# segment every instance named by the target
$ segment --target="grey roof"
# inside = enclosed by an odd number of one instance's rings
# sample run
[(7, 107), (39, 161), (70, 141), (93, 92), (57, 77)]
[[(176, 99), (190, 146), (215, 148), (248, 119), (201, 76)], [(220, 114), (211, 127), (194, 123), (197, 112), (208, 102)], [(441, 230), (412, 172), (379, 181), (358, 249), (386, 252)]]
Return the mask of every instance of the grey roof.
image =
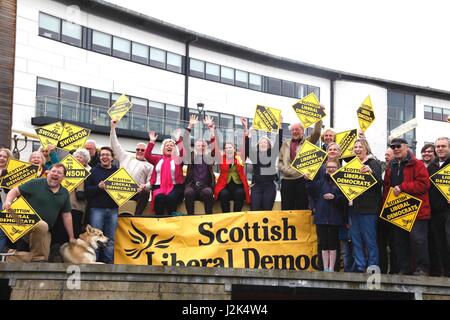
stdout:
[(192, 45), (255, 62), (297, 72), (325, 78), (332, 80), (347, 80), (378, 85), (389, 89), (402, 91), (420, 95), (450, 100), (450, 92), (443, 90), (366, 76), (351, 73), (322, 67), (270, 54), (226, 41), (200, 33), (192, 31), (129, 9), (103, 0), (54, 0), (69, 5), (78, 4), (80, 9), (89, 13), (111, 19), (156, 34), (178, 41), (185, 43), (191, 41)]

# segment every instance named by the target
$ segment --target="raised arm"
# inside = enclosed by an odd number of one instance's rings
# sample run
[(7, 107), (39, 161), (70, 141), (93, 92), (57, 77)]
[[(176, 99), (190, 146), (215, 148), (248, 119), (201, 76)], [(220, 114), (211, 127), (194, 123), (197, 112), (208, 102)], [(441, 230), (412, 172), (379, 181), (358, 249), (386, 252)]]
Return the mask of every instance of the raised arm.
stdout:
[(158, 155), (154, 155), (153, 156), (152, 151), (155, 145), (156, 140), (158, 136), (156, 135), (154, 131), (151, 131), (149, 134), (150, 141), (147, 146), (144, 156), (146, 160), (155, 166), (160, 160), (162, 156)]
[(111, 122), (110, 139), (110, 143), (114, 153), (119, 162), (120, 163), (124, 161), (128, 155), (126, 151), (123, 149), (118, 140), (116, 132), (117, 121), (112, 120)]

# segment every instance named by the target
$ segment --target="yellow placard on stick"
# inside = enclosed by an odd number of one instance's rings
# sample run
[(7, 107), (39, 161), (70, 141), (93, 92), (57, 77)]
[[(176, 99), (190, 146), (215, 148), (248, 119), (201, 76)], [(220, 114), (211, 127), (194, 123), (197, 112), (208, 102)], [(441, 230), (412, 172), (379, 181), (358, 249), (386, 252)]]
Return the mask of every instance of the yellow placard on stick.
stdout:
[(114, 246), (114, 264), (203, 267), (268, 269), (275, 270), (303, 270), (314, 271), (318, 269), (317, 258), (317, 235), (310, 210), (296, 210), (294, 211), (276, 211), (242, 212), (208, 215), (201, 215), (158, 218), (138, 218), (130, 217), (118, 219), (118, 224)]
[(367, 130), (368, 127), (372, 124), (375, 119), (375, 117), (372, 104), (370, 97), (368, 95), (360, 106), (357, 111), (358, 120), (360, 127), (363, 132)]
[(120, 168), (105, 180), (105, 189), (106, 191), (116, 203), (120, 207), (137, 193), (138, 186), (134, 179), (130, 175), (124, 168)]
[(64, 123), (64, 129), (58, 142), (57, 147), (65, 150), (70, 151), (80, 148), (84, 147), (84, 145), (90, 134), (90, 130), (68, 123)]
[(121, 118), (131, 109), (133, 105), (125, 94), (122, 94), (115, 102), (110, 108), (107, 113), (108, 113), (111, 119), (115, 121), (120, 121)]
[(308, 141), (305, 142), (300, 149), (297, 154), (291, 165), (293, 169), (302, 174), (306, 174), (310, 180), (313, 180), (327, 156), (327, 153), (320, 148), (316, 146)]
[(331, 177), (336, 184), (350, 202), (362, 194), (376, 184), (377, 182), (374, 176), (369, 172), (361, 173), (361, 169), (363, 165), (359, 158), (356, 157), (353, 159), (334, 173)]
[(62, 186), (66, 188), (70, 194), (71, 192), (81, 184), (90, 174), (90, 173), (76, 158), (69, 154), (69, 155), (64, 158), (60, 163), (64, 164), (67, 170), (66, 174), (66, 178), (61, 182)]
[(0, 211), (0, 227), (11, 241), (14, 243), (28, 232), (35, 227), (35, 226), (41, 219), (40, 217), (26, 200), (21, 196), (16, 199), (11, 205), (11, 211), (4, 210)]
[(49, 144), (56, 146), (57, 145), (63, 130), (63, 124), (60, 122), (57, 122), (41, 127), (35, 129), (37, 135), (42, 146), (46, 149)]
[(387, 196), (381, 212), (379, 217), (409, 232), (412, 230), (415, 221), (418, 213), (420, 209), (422, 202), (421, 200), (406, 193), (401, 192), (396, 198), (393, 191), (395, 189), (391, 187)]
[(353, 129), (347, 131), (341, 132), (336, 134), (336, 143), (340, 146), (342, 153), (340, 158), (345, 158), (349, 157), (354, 156), (353, 150), (354, 144), (357, 139), (358, 136), (357, 129)]
[(281, 110), (274, 108), (264, 106), (260, 105), (257, 105), (253, 122), (253, 126), (256, 130), (260, 130), (268, 132), (271, 132), (279, 130), (281, 126)]
[(305, 128), (307, 128), (313, 124), (321, 120), (325, 115), (325, 113), (320, 105), (319, 101), (314, 93), (310, 93), (305, 97), (301, 99), (296, 103), (292, 106), (295, 112)]
[(0, 187), (8, 189), (11, 189), (16, 187), (37, 177), (38, 172), (39, 168), (38, 166), (31, 163), (26, 162), (10, 158), (6, 166), (7, 174), (3, 178), (0, 183)]
[(430, 175), (430, 180), (448, 201), (450, 201), (450, 164), (442, 168), (431, 176)]

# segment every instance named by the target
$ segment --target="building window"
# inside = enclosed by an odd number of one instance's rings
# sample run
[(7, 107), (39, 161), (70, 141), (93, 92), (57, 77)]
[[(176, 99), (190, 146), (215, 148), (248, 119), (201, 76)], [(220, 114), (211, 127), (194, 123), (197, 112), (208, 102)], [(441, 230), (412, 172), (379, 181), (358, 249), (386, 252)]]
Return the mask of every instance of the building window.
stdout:
[(89, 118), (91, 123), (96, 125), (105, 126), (110, 126), (109, 119), (109, 115), (106, 113), (110, 106), (110, 93), (108, 92), (96, 90), (91, 90), (90, 97), (90, 104), (92, 104), (89, 111)]
[(234, 69), (227, 67), (222, 66), (221, 69), (221, 82), (224, 83), (234, 85)]
[(148, 112), (149, 116), (149, 131), (154, 131), (158, 134), (163, 134), (164, 118), (164, 104), (159, 102), (149, 101), (149, 108)]
[[(415, 96), (409, 94), (388, 90), (388, 112), (387, 116), (388, 120), (388, 126), (387, 135), (389, 136), (390, 132), (397, 127), (409, 120), (415, 118)], [(404, 134), (402, 137), (406, 139), (410, 144), (414, 153), (415, 151), (416, 142), (415, 137), (415, 129)]]
[(113, 37), (113, 56), (128, 60), (130, 59), (131, 44), (129, 40), (123, 39), (124, 38)]
[(267, 80), (267, 91), (268, 93), (280, 95), (281, 93), (281, 80), (279, 79), (268, 77)]
[(60, 40), (60, 35), (61, 19), (57, 18), (43, 13), (39, 13), (39, 35), (56, 40)]
[(71, 84), (61, 83), (60, 86), (61, 119), (65, 120), (74, 121), (78, 121), (79, 108), (80, 94), (80, 87)]
[(39, 78), (37, 80), (37, 116), (45, 116), (50, 117), (59, 118), (59, 102), (58, 98), (59, 82), (50, 80)]
[(131, 101), (133, 105), (131, 114), (132, 120), (131, 126), (131, 130), (142, 132), (147, 132), (147, 108), (148, 101), (145, 99), (133, 97), (132, 96)]
[(181, 112), (181, 108), (177, 106), (170, 105), (166, 105), (165, 116), (165, 126), (164, 130), (166, 135), (172, 135), (176, 129), (178, 129), (180, 126)]
[(82, 27), (79, 25), (66, 21), (62, 21), (62, 42), (70, 44), (76, 46), (81, 47), (82, 41)]
[(429, 106), (424, 106), (424, 118), (427, 119), (431, 120), (434, 118), (432, 117), (433, 111), (433, 107)]
[(443, 108), (443, 112), (442, 121), (447, 122), (447, 119), (450, 119), (450, 109)]
[(295, 97), (294, 92), (294, 82), (288, 81), (284, 81), (283, 79), (282, 84), (282, 90), (281, 94), (284, 96), (291, 97)]
[(131, 57), (132, 61), (144, 64), (148, 64), (149, 51), (149, 47), (145, 45), (133, 42), (132, 43), (132, 55)]
[(306, 96), (307, 94), (307, 86), (303, 84), (297, 83), (295, 83), (295, 97), (298, 98), (302, 98)]
[(182, 63), (183, 60), (181, 55), (175, 54), (176, 53), (167, 52), (167, 70), (172, 71), (179, 73), (182, 73), (183, 64)]
[(249, 88), (254, 90), (261, 91), (262, 91), (262, 77), (259, 75), (250, 73), (249, 80)]
[(220, 66), (216, 64), (206, 62), (206, 79), (214, 81), (219, 81), (220, 79)]
[(243, 71), (239, 70), (236, 70), (235, 76), (236, 80), (235, 82), (236, 86), (247, 88), (248, 88), (248, 72)]
[(150, 65), (155, 67), (165, 69), (166, 63), (166, 52), (163, 50), (151, 47), (150, 50)]
[(108, 34), (93, 30), (92, 37), (92, 50), (96, 52), (102, 53), (110, 55), (111, 53), (111, 44), (112, 36)]
[(204, 78), (205, 76), (205, 62), (200, 60), (190, 58), (190, 75), (195, 77)]
[(319, 87), (311, 86), (308, 85), (307, 88), (307, 94), (314, 93), (316, 97), (320, 100), (320, 89)]

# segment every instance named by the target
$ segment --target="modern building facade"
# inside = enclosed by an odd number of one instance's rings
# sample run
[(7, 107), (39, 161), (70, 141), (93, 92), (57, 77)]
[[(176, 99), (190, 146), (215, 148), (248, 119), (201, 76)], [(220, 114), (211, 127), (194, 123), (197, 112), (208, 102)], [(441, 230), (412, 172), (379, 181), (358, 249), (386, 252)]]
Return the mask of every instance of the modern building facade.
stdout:
[[(129, 150), (133, 150), (137, 141), (148, 141), (148, 132), (152, 130), (163, 136), (171, 134), (175, 128), (184, 126), (190, 114), (198, 114), (197, 103), (204, 103), (206, 114), (213, 116), (226, 140), (240, 140), (240, 117), (253, 118), (256, 104), (282, 109), (284, 134), (288, 133), (288, 124), (299, 121), (291, 106), (299, 99), (311, 92), (315, 92), (326, 109), (325, 126), (334, 128), (337, 132), (358, 128), (356, 111), (366, 96), (370, 95), (375, 111), (376, 120), (366, 133), (375, 155), (383, 160), (390, 130), (415, 117), (419, 124), (416, 129), (407, 133), (406, 137), (413, 147), (421, 148), (424, 143), (433, 141), (439, 136), (449, 136), (449, 125), (446, 120), (450, 113), (450, 92), (345, 73), (275, 56), (187, 30), (101, 0), (54, 0), (7, 0), (7, 4), (17, 4), (12, 117), (12, 135), (18, 132), (33, 133), (36, 127), (60, 120), (75, 123), (92, 130), (91, 137), (101, 145), (109, 145), (109, 118), (106, 111), (122, 92), (131, 97), (134, 107), (120, 123), (118, 133), (122, 144)], [(37, 146), (38, 142), (28, 145), (22, 152), (22, 160)]]

